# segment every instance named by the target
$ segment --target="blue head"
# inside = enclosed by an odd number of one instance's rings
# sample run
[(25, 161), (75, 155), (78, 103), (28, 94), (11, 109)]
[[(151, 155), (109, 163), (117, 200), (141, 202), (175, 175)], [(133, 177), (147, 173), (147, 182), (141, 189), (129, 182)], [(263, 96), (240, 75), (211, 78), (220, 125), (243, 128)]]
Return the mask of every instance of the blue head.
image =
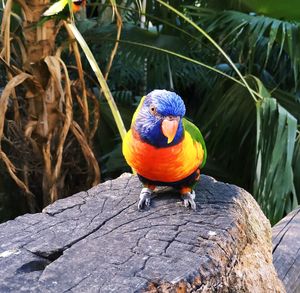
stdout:
[(139, 108), (134, 121), (133, 122), (133, 127), (139, 134), (142, 140), (156, 147), (165, 147), (177, 144), (183, 138), (184, 132), (182, 123), (182, 119), (185, 114), (186, 109), (182, 98), (175, 93), (165, 90), (154, 90), (147, 95), (144, 100), (142, 105)]

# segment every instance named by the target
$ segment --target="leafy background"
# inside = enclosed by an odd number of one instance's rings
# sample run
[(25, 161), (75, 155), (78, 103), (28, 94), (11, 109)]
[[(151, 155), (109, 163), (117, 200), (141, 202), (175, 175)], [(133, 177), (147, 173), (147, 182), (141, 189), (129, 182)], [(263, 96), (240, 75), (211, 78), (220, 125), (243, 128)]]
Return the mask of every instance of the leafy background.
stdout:
[[(300, 117), (299, 76), (300, 49), (299, 34), (300, 5), (295, 0), (283, 1), (232, 1), (192, 1), (176, 0), (171, 2), (174, 12), (160, 1), (149, 1), (143, 15), (140, 11), (143, 4), (139, 1), (115, 1), (123, 21), (122, 31), (118, 49), (108, 79), (108, 85), (115, 99), (127, 129), (129, 128), (132, 114), (142, 96), (155, 88), (172, 89), (182, 96), (187, 106), (187, 115), (200, 129), (206, 138), (208, 153), (208, 160), (203, 172), (220, 180), (236, 184), (243, 187), (253, 194), (273, 225), (300, 203), (300, 152), (299, 121)], [(100, 104), (100, 126), (94, 138), (94, 150), (101, 168), (102, 180), (116, 177), (125, 171), (130, 171), (121, 153), (121, 140), (106, 101), (102, 95), (87, 62), (84, 66), (89, 86), (97, 97)], [(76, 24), (92, 51), (100, 67), (106, 67), (115, 43), (117, 30), (109, 1), (88, 3), (86, 14), (82, 13), (77, 19)], [(0, 182), (1, 220), (8, 219), (26, 211), (26, 205), (10, 204), (17, 198), (22, 202), (22, 196), (11, 181), (4, 168), (0, 164), (0, 171), (3, 175)], [(252, 91), (250, 93), (235, 71), (215, 45), (202, 33), (201, 28), (220, 45), (246, 80)], [(62, 57), (71, 65), (75, 62), (66, 54)], [(191, 21), (181, 18), (180, 12)]]

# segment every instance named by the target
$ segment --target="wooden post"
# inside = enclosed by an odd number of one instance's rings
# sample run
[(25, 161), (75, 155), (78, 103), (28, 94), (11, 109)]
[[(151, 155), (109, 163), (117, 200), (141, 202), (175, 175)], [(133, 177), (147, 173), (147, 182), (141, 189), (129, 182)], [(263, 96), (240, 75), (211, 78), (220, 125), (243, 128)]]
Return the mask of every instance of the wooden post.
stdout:
[(283, 219), (277, 224), (273, 228), (273, 261), (279, 277), (282, 281), (288, 293), (300, 293), (300, 207), (292, 212)]
[(0, 267), (1, 275), (0, 292), (12, 291), (53, 292), (241, 292), (261, 293), (272, 292), (285, 292), (272, 263), (272, 249), (270, 224), (251, 195), (239, 187), (215, 181), (213, 178), (202, 175), (201, 181), (196, 190), (197, 212), (183, 207), (178, 193), (163, 189), (154, 198), (150, 209), (140, 212), (136, 208), (141, 185), (136, 176), (125, 174), (118, 179), (106, 182), (87, 191), (56, 202), (44, 209), (43, 213), (22, 216), (13, 221), (0, 225)]

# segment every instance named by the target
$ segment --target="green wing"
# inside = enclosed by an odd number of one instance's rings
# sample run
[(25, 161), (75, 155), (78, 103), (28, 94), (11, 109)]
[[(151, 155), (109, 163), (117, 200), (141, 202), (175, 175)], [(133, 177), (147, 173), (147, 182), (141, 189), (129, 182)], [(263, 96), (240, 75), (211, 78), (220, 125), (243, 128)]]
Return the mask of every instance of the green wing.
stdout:
[(184, 129), (190, 134), (192, 138), (201, 144), (204, 151), (204, 155), (203, 162), (202, 161), (201, 167), (205, 167), (204, 166), (206, 162), (207, 155), (207, 151), (204, 139), (200, 131), (197, 127), (196, 125), (184, 118), (182, 119), (183, 123)]

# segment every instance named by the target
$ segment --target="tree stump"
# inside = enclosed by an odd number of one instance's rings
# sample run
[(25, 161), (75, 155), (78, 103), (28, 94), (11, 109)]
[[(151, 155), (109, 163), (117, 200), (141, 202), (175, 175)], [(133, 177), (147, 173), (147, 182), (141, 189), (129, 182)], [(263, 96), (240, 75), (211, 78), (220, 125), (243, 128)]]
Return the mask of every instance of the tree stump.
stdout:
[(273, 253), (274, 265), (277, 271), (279, 277), (283, 282), (288, 293), (300, 293), (300, 207), (292, 212), (273, 227)]
[(42, 213), (25, 215), (0, 225), (0, 269), (1, 273), (0, 292), (125, 292), (263, 292), (285, 292), (272, 264), (271, 228), (269, 223), (250, 194), (236, 186), (222, 183), (203, 175), (196, 191), (197, 212), (183, 207), (179, 195), (173, 191), (162, 189), (153, 200), (151, 208), (141, 212), (136, 209), (141, 186), (136, 176), (124, 174), (119, 178), (99, 185), (89, 190), (58, 201), (44, 209)]

